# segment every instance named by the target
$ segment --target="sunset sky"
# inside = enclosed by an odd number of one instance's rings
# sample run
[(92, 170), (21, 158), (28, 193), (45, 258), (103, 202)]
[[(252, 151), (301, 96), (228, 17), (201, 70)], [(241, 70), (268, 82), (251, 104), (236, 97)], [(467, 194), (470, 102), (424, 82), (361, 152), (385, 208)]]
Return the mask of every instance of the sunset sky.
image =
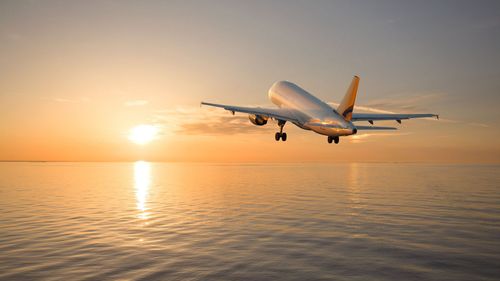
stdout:
[[(136, 161), (257, 162), (423, 162), (484, 163), (500, 162), (500, 2), (495, 1), (65, 1), (0, 1), (0, 160), (95, 161)], [(262, 127), (253, 126), (245, 115), (233, 115), (222, 110), (198, 106), (203, 101), (240, 105), (273, 106), (267, 98), (267, 90), (277, 80), (290, 80), (325, 101), (339, 102), (354, 75), (359, 75), (361, 79), (356, 105), (370, 109), (404, 113), (439, 113), (441, 120), (409, 120), (400, 125), (393, 121), (377, 124), (401, 127), (398, 131), (363, 132), (355, 136), (341, 138), (340, 145), (327, 144), (326, 137), (302, 130), (291, 124), (286, 124), (287, 142), (276, 142), (273, 137), (279, 126), (271, 122)], [(134, 141), (131, 129), (139, 127), (153, 138), (150, 142)]]

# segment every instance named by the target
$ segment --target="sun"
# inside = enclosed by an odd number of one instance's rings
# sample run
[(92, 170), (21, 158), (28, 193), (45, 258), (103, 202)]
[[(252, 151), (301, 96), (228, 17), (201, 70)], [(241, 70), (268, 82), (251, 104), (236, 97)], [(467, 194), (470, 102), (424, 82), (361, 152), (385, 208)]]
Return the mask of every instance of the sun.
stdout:
[(144, 145), (149, 143), (153, 140), (156, 139), (159, 131), (157, 127), (153, 125), (144, 124), (133, 127), (130, 131), (128, 137), (129, 140), (135, 143), (140, 145)]

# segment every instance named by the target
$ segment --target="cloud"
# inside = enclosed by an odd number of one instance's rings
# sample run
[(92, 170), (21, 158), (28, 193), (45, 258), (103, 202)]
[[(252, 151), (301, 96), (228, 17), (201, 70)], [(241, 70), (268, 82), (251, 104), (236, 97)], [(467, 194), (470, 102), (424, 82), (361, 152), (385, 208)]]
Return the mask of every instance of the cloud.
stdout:
[(458, 120), (443, 118), (439, 118), (441, 119), (425, 119), (427, 120), (438, 121), (447, 123), (460, 124), (464, 124), (466, 125), (480, 127), (485, 128), (489, 128), (490, 126), (490, 125), (483, 123), (475, 122), (471, 122)]
[(87, 102), (91, 99), (86, 98), (88, 97), (74, 98), (63, 98), (55, 97), (52, 97), (48, 98), (42, 98), (42, 100), (53, 101), (51, 102), (62, 103), (82, 103)]
[[(423, 93), (407, 95), (400, 95), (371, 101), (364, 105), (355, 105), (355, 112), (390, 114), (401, 113), (427, 113), (427, 106), (437, 103), (438, 101), (446, 98), (448, 94), (441, 92), (423, 92)], [(486, 128), (491, 126), (487, 124), (478, 122), (472, 122), (442, 118), (437, 119), (431, 118), (424, 118), (423, 120), (444, 122)], [(335, 108), (338, 106), (338, 103), (332, 103), (328, 103)]]
[[(435, 103), (439, 100), (445, 98), (448, 94), (441, 92), (422, 92), (424, 93), (399, 95), (386, 98), (373, 100), (363, 105), (355, 104), (355, 110), (367, 113), (368, 112), (389, 114), (398, 113), (413, 113), (419, 111), (427, 110), (427, 106)], [(330, 102), (329, 104), (335, 108), (340, 104), (338, 103)]]
[(427, 110), (427, 107), (434, 104), (438, 101), (443, 99), (447, 97), (447, 94), (442, 92), (424, 92), (420, 93), (408, 94), (394, 96), (382, 99), (373, 100), (364, 105), (369, 108), (383, 108), (389, 111), (405, 111), (411, 113), (411, 111), (423, 110)]
[[(396, 112), (380, 109), (376, 108), (367, 106), (355, 105), (355, 107), (356, 111), (371, 112), (376, 113), (393, 114)], [(337, 108), (339, 104), (340, 103), (329, 102), (328, 104), (334, 108)]]
[(124, 101), (124, 106), (129, 107), (133, 107), (144, 106), (150, 103), (149, 102), (148, 100), (130, 100), (125, 102)]
[[(223, 135), (246, 134), (258, 134), (269, 133), (271, 126), (258, 126), (251, 124), (247, 117), (239, 116), (227, 116), (225, 117), (220, 117), (210, 120), (207, 122), (193, 122), (181, 124), (177, 132), (180, 133), (190, 135), (197, 135), (201, 134), (208, 135)], [(273, 127), (273, 130), (277, 129)]]
[(411, 132), (407, 132), (405, 133), (373, 133), (357, 134), (350, 137), (349, 139), (351, 143), (361, 143), (366, 142), (370, 139), (375, 137), (376, 138), (380, 137), (397, 136), (401, 136), (413, 134)]
[(264, 134), (277, 129), (277, 126), (270, 119), (268, 124), (263, 126), (257, 126), (252, 124), (249, 120), (247, 114), (237, 113), (233, 116), (230, 112), (222, 109), (183, 106), (179, 106), (174, 108), (168, 109), (157, 110), (152, 118), (151, 122), (157, 124), (161, 124), (178, 134), (191, 135), (223, 135), (246, 134)]

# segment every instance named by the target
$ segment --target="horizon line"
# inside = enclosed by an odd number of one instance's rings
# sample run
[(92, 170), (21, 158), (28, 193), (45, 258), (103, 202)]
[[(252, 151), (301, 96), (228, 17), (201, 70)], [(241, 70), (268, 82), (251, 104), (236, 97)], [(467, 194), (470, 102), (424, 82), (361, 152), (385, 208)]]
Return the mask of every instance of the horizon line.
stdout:
[(153, 160), (137, 159), (139, 160), (0, 160), (0, 163), (133, 163), (141, 161), (153, 163), (167, 163), (190, 164), (263, 164), (359, 164), (421, 164), (444, 165), (500, 165), (500, 162), (454, 162), (440, 161), (436, 162), (424, 161), (292, 161), (286, 162), (264, 161), (244, 161), (240, 162), (236, 161), (178, 161)]

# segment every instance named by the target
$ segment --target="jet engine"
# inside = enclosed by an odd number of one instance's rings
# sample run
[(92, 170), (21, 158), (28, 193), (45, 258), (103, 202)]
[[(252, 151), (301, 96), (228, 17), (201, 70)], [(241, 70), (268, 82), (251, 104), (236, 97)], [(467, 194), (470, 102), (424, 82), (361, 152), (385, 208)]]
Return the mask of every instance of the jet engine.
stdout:
[(250, 114), (249, 116), (249, 120), (250, 120), (252, 124), (259, 126), (263, 126), (263, 125), (267, 124), (268, 120), (268, 117), (258, 115)]

